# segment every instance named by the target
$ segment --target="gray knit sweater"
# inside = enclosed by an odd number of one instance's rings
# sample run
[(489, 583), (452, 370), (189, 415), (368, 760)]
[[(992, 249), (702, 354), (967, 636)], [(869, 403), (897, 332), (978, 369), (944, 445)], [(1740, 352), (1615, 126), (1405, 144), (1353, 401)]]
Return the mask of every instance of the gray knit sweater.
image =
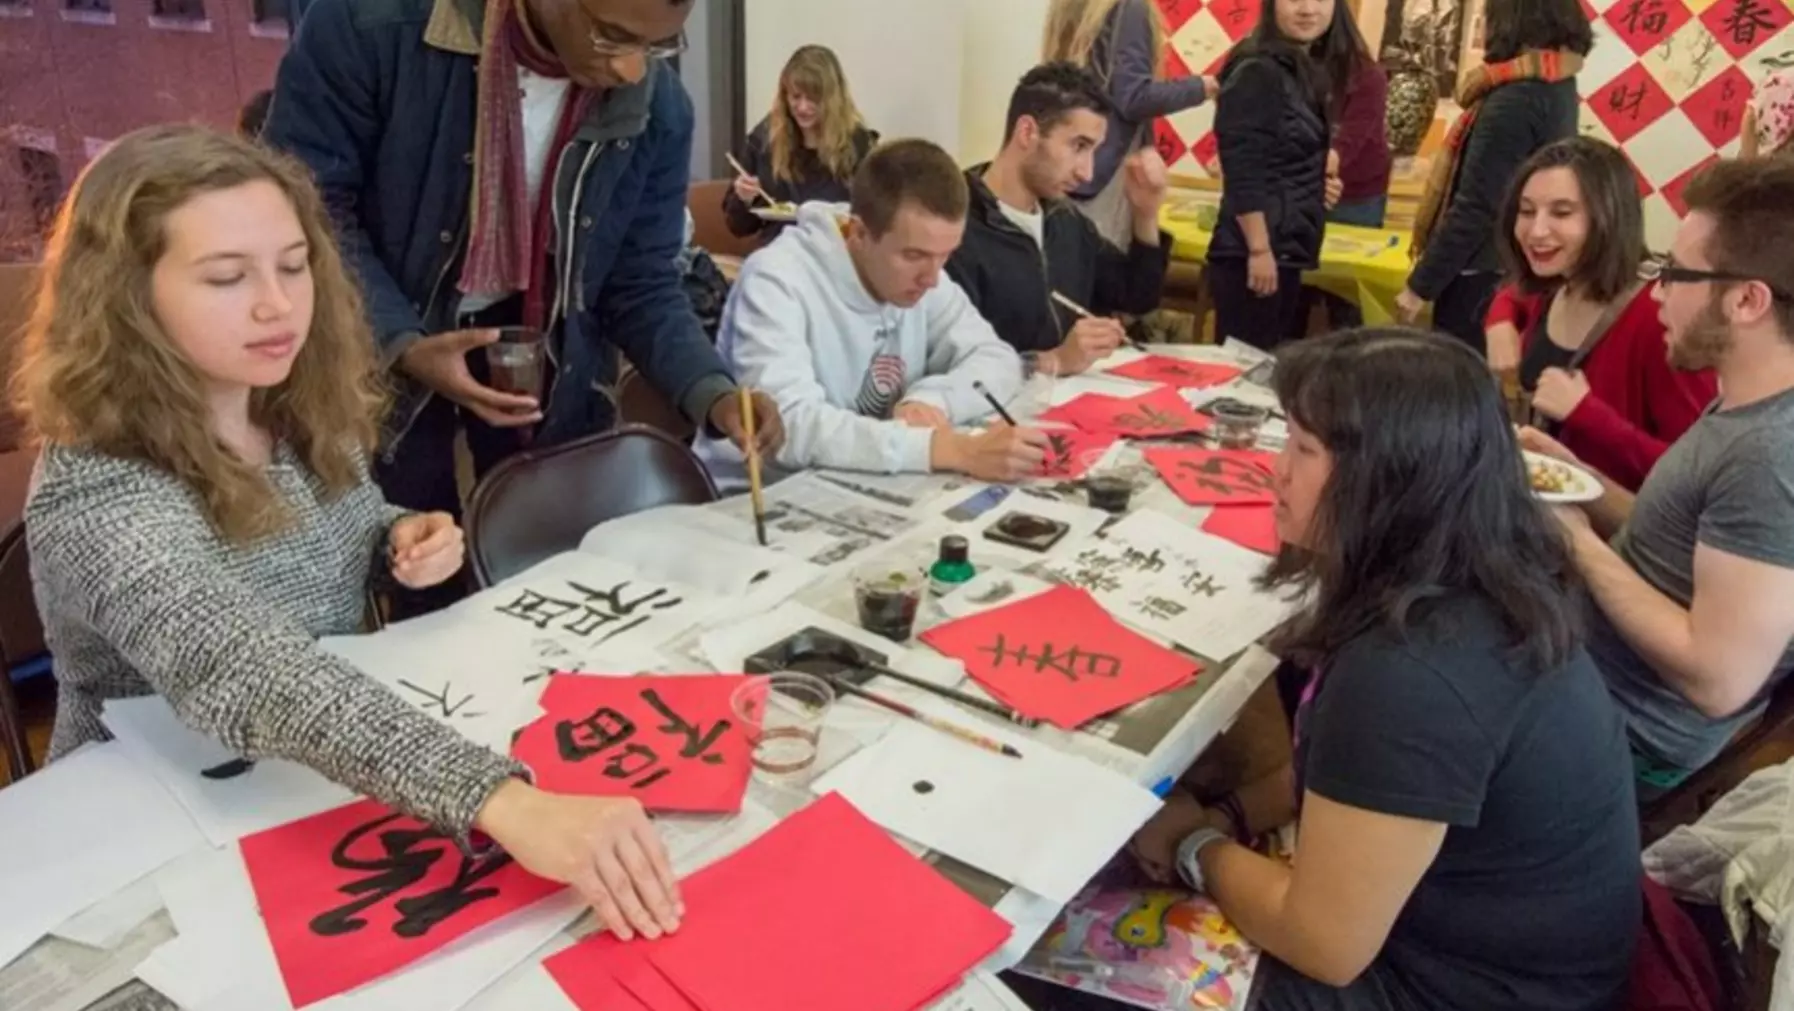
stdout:
[(210, 526), (193, 494), (173, 476), (150, 465), (70, 448), (49, 447), (40, 463), (25, 515), (34, 586), (61, 690), (50, 757), (107, 736), (99, 717), (105, 699), (160, 692), (184, 722), (249, 758), (278, 757), (303, 763), (338, 783), (381, 800), (463, 838), (484, 800), (517, 766), (430, 718), (344, 661), (319, 649), (317, 638), (358, 630), (372, 567), (400, 510), (389, 507), (368, 480), (331, 501), (320, 480), (284, 445), (266, 473), (294, 517), (287, 530), (244, 547), (227, 543)]

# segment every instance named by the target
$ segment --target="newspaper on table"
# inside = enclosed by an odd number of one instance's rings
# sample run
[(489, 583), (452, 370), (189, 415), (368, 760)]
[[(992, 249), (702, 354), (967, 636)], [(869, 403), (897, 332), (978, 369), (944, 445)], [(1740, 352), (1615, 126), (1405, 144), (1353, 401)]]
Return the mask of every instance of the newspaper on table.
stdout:
[(132, 983), (134, 969), (157, 948), (175, 938), (174, 926), (166, 915), (158, 912), (136, 926), (109, 949), (100, 949), (54, 937), (44, 938), (16, 961), (0, 970), (0, 1006), (11, 1011), (164, 1011), (173, 1007), (160, 995)]
[(1099, 537), (1091, 537), (1044, 567), (1055, 578), (1088, 591), (1117, 618), (1144, 631), (1159, 635), (1212, 661), (1226, 661), (1280, 624), (1290, 614), (1292, 603), (1257, 588), (1255, 582), (1268, 565), (1266, 557), (1185, 526), (1161, 513), (1138, 509)]
[[(834, 566), (906, 533), (916, 521), (912, 511), (848, 489), (814, 471), (792, 476), (765, 489), (763, 497), (769, 547), (820, 566)], [(752, 503), (748, 496), (737, 496), (705, 507), (713, 514), (710, 522), (723, 521), (722, 529), (733, 530), (749, 544), (753, 539)]]

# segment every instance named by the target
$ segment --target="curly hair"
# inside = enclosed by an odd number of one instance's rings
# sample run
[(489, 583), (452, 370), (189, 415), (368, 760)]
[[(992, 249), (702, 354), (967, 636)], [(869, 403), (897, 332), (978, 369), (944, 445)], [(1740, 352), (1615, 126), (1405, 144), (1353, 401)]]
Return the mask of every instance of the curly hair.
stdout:
[(285, 382), (251, 392), (250, 414), (255, 423), (292, 447), (333, 497), (364, 481), (384, 399), (361, 299), (335, 244), (321, 198), (301, 164), (259, 145), (197, 125), (167, 125), (138, 130), (120, 139), (84, 170), (57, 214), (12, 390), (19, 411), (43, 441), (148, 463), (174, 475), (194, 492), (211, 524), (229, 541), (245, 542), (280, 531), (290, 519), (263, 471), (235, 454), (214, 431), (202, 374), (173, 343), (152, 310), (151, 275), (167, 248), (166, 220), (195, 196), (263, 181), (276, 185), (290, 201), (308, 242), (315, 303), (312, 323)]

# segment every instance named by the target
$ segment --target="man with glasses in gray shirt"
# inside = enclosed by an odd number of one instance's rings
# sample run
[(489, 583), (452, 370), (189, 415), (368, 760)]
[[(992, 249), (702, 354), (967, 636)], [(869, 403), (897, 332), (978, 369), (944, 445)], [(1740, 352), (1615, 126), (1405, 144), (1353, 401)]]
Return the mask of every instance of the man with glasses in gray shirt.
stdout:
[[(1740, 727), (1761, 713), (1769, 694), (1794, 665), (1794, 281), (1794, 161), (1722, 161), (1699, 176), (1687, 190), (1688, 208), (1661, 274), (1658, 294), (1671, 364), (1686, 369), (1714, 368), (1720, 378), (1721, 398), (1657, 463), (1635, 498), (1608, 482), (1605, 497), (1583, 509), (1561, 511), (1595, 604), (1588, 646), (1628, 719), (1642, 800), (1661, 794), (1713, 759)], [(1529, 448), (1568, 458), (1566, 450), (1529, 429), (1521, 437)]]

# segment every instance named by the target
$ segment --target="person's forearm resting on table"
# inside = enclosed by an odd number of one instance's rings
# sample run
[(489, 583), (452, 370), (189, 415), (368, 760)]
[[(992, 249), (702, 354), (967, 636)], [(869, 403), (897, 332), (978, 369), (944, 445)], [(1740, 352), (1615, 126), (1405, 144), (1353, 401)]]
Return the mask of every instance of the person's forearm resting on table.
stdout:
[(1384, 945), (1392, 925), (1438, 851), (1446, 831), (1445, 825), (1377, 813), (1337, 803), (1311, 791), (1305, 795), (1294, 866), (1269, 858), (1232, 842), (1212, 842), (1198, 854), (1207, 892), (1242, 935), (1304, 975), (1332, 986), (1347, 986), (1369, 967)]
[(1691, 607), (1684, 608), (1649, 584), (1592, 529), (1576, 526), (1571, 534), (1575, 560), (1598, 607), (1619, 633), (1657, 674), (1706, 716), (1717, 719), (1737, 713), (1755, 698), (1794, 636), (1794, 616), (1788, 602), (1794, 599), (1794, 570), (1738, 556), (1697, 542), (1694, 555), (1694, 592)]

